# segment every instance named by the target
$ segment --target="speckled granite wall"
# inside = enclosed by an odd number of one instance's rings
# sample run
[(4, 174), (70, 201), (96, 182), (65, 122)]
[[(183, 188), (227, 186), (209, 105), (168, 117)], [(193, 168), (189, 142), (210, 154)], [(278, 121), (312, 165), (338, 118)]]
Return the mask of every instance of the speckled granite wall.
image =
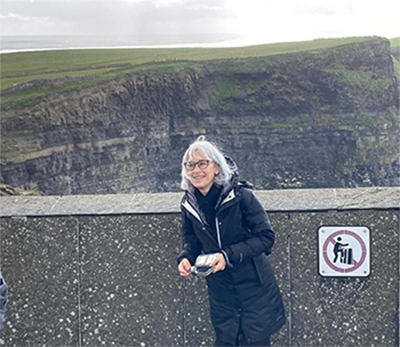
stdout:
[[(399, 211), (365, 211), (323, 212), (313, 213), (291, 213), (289, 223), (290, 227), (291, 307), (291, 346), (399, 346)], [(317, 269), (316, 241), (317, 229), (322, 225), (369, 226), (371, 233), (371, 275), (366, 278), (324, 278), (319, 276)]]
[(0, 262), (3, 275), (9, 287), (9, 297), (6, 314), (5, 327), (0, 333), (0, 345), (5, 346), (76, 346), (79, 339), (78, 262), (77, 223), (76, 218), (71, 217), (49, 218), (2, 218), (0, 228)]
[[(0, 265), (10, 291), (5, 327), (0, 333), (0, 346), (212, 346), (214, 337), (209, 318), (205, 280), (201, 278), (183, 279), (178, 276), (175, 259), (180, 249), (180, 216), (178, 212), (126, 214), (102, 213), (87, 215), (71, 212), (71, 216), (63, 216), (58, 212), (44, 216), (3, 216), (0, 220)], [(273, 346), (399, 346), (399, 208), (369, 209), (350, 208), (345, 210), (283, 211), (268, 211), (277, 236), (274, 251), (270, 258), (282, 291), (289, 322), (272, 338)], [(371, 229), (371, 275), (366, 278), (323, 278), (318, 274), (317, 229), (322, 225), (365, 225)]]
[(183, 306), (184, 302), (183, 283), (177, 275), (176, 258), (180, 244), (179, 221), (177, 217), (172, 215), (154, 216), (143, 216), (80, 217), (82, 257), (81, 264), (82, 345), (87, 346), (181, 346), (183, 341)]

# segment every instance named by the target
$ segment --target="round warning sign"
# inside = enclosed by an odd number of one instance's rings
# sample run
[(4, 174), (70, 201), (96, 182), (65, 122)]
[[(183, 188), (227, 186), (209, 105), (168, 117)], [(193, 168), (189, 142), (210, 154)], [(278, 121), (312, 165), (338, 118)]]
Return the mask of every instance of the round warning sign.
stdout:
[(343, 227), (323, 226), (318, 229), (319, 259), (319, 272), (321, 276), (338, 277), (365, 277), (369, 275), (370, 271), (370, 230), (366, 227)]

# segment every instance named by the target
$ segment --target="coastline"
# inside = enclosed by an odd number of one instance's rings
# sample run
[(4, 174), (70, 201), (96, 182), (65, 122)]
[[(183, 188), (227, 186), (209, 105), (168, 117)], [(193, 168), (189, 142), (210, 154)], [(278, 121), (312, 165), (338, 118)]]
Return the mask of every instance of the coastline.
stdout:
[(20, 36), (4, 36), (0, 38), (0, 54), (43, 51), (66, 50), (103, 49), (149, 49), (172, 48), (218, 48), (241, 47), (261, 44), (265, 43), (247, 39), (234, 37), (218, 37), (206, 40), (200, 40), (180, 39), (174, 40), (162, 38), (156, 39), (156, 38), (144, 40), (132, 39), (133, 40), (101, 39), (90, 37), (76, 37), (28, 36), (18, 37)]

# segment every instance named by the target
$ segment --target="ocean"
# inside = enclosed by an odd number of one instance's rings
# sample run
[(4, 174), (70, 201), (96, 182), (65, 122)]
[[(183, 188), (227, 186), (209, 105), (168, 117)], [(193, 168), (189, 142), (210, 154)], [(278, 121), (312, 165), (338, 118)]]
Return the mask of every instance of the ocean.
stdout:
[(118, 38), (109, 37), (105, 38), (90, 36), (58, 36), (54, 35), (32, 36), (0, 36), (0, 54), (29, 51), (73, 49), (117, 48), (158, 48), (167, 47), (171, 48), (176, 47), (224, 47), (245, 46), (246, 42), (236, 36), (224, 34), (219, 35), (209, 35), (187, 36), (183, 35), (177, 36), (165, 36), (161, 35), (142, 37)]

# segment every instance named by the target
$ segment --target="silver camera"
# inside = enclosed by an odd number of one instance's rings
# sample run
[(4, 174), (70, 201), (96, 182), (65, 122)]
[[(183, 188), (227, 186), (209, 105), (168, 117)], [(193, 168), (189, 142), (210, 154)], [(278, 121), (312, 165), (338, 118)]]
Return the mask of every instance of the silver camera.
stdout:
[(194, 266), (191, 267), (191, 273), (195, 275), (204, 277), (207, 276), (213, 272), (214, 266), (211, 266), (211, 264), (216, 258), (220, 253), (213, 253), (209, 254), (205, 254), (199, 255), (196, 259)]

